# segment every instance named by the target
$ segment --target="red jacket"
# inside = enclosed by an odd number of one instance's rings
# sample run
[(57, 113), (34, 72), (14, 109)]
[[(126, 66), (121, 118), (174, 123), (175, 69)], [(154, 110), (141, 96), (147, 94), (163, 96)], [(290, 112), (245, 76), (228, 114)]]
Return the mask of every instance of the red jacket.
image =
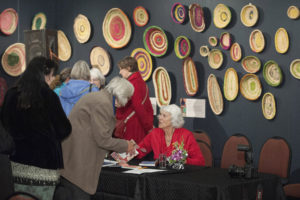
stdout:
[[(126, 125), (126, 130), (124, 134), (124, 139), (128, 140), (133, 139), (137, 143), (139, 143), (153, 127), (153, 111), (151, 103), (149, 97), (149, 91), (147, 93), (146, 84), (142, 78), (139, 72), (135, 72), (127, 79), (134, 87), (134, 94), (125, 106), (121, 108), (117, 108), (116, 113), (116, 117), (118, 120), (125, 119), (134, 109), (135, 113), (127, 122)], [(145, 101), (143, 105), (142, 102), (147, 94)]]
[(141, 143), (139, 143), (140, 149), (144, 149), (147, 151), (143, 152), (138, 149), (139, 153), (140, 154), (136, 157), (138, 158), (142, 158), (143, 157), (152, 151), (153, 151), (154, 155), (154, 159), (158, 159), (159, 155), (159, 154), (164, 153), (167, 157), (170, 156), (174, 148), (173, 145), (174, 142), (178, 142), (180, 144), (183, 138), (184, 144), (184, 149), (186, 149), (188, 153), (187, 164), (194, 165), (204, 166), (205, 162), (204, 158), (200, 149), (193, 135), (189, 130), (182, 128), (175, 129), (172, 138), (170, 145), (168, 147), (166, 146), (165, 135), (163, 129), (157, 128), (155, 128), (145, 137)]

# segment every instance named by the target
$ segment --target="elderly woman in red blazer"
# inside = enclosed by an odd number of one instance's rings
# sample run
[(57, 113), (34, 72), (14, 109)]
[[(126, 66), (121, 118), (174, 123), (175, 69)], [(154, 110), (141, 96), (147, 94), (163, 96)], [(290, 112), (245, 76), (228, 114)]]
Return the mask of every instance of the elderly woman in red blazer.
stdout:
[(164, 106), (160, 109), (160, 113), (158, 117), (159, 121), (159, 127), (152, 130), (139, 144), (139, 154), (136, 158), (141, 158), (153, 151), (154, 155), (154, 159), (158, 159), (159, 154), (165, 154), (167, 157), (170, 156), (174, 148), (173, 143), (177, 142), (180, 144), (183, 140), (184, 146), (188, 153), (186, 164), (204, 166), (205, 163), (204, 158), (200, 149), (191, 131), (181, 127), (183, 126), (184, 122), (181, 110), (177, 105), (173, 104), (172, 105)]
[(119, 120), (124, 120), (134, 112), (135, 112), (128, 120), (126, 124), (126, 128), (122, 137), (121, 138), (128, 140), (132, 139), (138, 143), (140, 142), (153, 127), (153, 111), (151, 103), (149, 97), (149, 92), (146, 84), (142, 78), (139, 71), (138, 67), (137, 62), (134, 58), (130, 57), (124, 57), (118, 64), (118, 68), (119, 66), (121, 76), (129, 81), (134, 87), (134, 94), (125, 106), (126, 107), (120, 107), (116, 109), (116, 118)]

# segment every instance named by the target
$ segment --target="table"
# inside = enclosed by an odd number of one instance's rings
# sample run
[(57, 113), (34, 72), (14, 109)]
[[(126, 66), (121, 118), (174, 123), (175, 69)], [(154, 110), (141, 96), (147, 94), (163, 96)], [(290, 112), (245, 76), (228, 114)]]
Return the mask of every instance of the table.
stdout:
[(226, 169), (191, 166), (186, 166), (186, 169), (182, 171), (169, 170), (165, 172), (138, 175), (121, 173), (125, 169), (117, 168), (103, 168), (101, 173), (98, 187), (93, 199), (100, 200), (104, 199), (107, 200), (163, 200), (184, 200), (188, 199), (193, 200), (256, 200), (257, 191), (258, 187), (262, 187), (262, 200), (284, 200), (285, 198), (280, 178), (274, 175), (259, 173), (258, 177), (253, 179), (237, 178), (231, 178)]

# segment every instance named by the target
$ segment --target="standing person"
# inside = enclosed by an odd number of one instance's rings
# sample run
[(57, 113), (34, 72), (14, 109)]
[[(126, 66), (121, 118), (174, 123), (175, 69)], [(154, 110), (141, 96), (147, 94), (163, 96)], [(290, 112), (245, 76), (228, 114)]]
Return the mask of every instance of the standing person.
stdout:
[(158, 115), (159, 122), (159, 126), (151, 131), (139, 144), (139, 153), (137, 157), (141, 158), (145, 156), (152, 151), (154, 155), (154, 159), (158, 159), (160, 154), (165, 154), (168, 158), (174, 149), (173, 144), (177, 142), (180, 144), (182, 141), (184, 144), (184, 149), (188, 151), (188, 156), (186, 160), (186, 164), (204, 166), (205, 161), (199, 146), (196, 141), (191, 131), (184, 128), (182, 128), (184, 121), (180, 107), (174, 104), (169, 105), (161, 107), (159, 117)]
[(104, 87), (105, 85), (105, 78), (101, 71), (97, 68), (92, 68), (90, 71), (90, 83), (94, 84), (100, 89)]
[[(149, 92), (146, 84), (142, 78), (139, 71), (138, 67), (137, 62), (134, 58), (130, 57), (124, 57), (118, 64), (118, 68), (119, 66), (121, 76), (129, 81), (134, 87), (134, 94), (126, 105), (125, 107), (117, 108), (116, 113), (116, 118), (119, 120), (125, 120), (128, 116), (129, 118), (126, 124), (126, 128), (124, 132), (123, 138), (128, 140), (132, 139), (138, 143), (140, 142), (153, 127), (153, 111), (149, 96)], [(135, 113), (132, 115), (133, 111)]]
[(67, 67), (65, 68), (61, 71), (59, 75), (58, 74), (56, 80), (54, 80), (50, 86), (50, 88), (54, 89), (54, 92), (58, 95), (59, 95), (62, 88), (65, 87), (66, 83), (70, 80), (70, 76), (72, 68), (71, 67)]
[(68, 116), (73, 107), (80, 98), (86, 94), (90, 92), (100, 91), (99, 90), (95, 85), (91, 84), (90, 83), (90, 72), (89, 65), (83, 60), (78, 60), (74, 65), (71, 72), (70, 78), (71, 78), (64, 88), (61, 89), (59, 97), (63, 108), (67, 116)]
[(15, 145), (15, 153), (10, 157), (12, 166), (12, 170), (15, 183), (14, 184), (15, 191), (21, 191), (30, 193), (44, 200), (50, 200), (52, 199), (55, 186), (59, 180), (59, 175), (57, 169), (63, 168), (63, 161), (61, 145), (61, 141), (69, 135), (71, 131), (71, 125), (62, 108), (58, 96), (48, 87), (54, 78), (54, 73), (59, 69), (55, 62), (44, 57), (36, 57), (30, 62), (25, 71), (17, 82), (15, 86), (8, 90), (6, 94), (1, 113), (1, 120), (5, 129), (13, 138)]
[(113, 138), (112, 135), (115, 125), (115, 118), (113, 110), (113, 96), (115, 97), (119, 104), (124, 106), (132, 95), (134, 88), (127, 80), (119, 77), (114, 77), (106, 87), (98, 92), (94, 92), (86, 95), (79, 100), (72, 110), (69, 116), (73, 129), (71, 135), (62, 143), (64, 162), (64, 168), (61, 172), (61, 183), (57, 186), (54, 197), (55, 200), (86, 200), (90, 199), (90, 195), (94, 194), (96, 191), (102, 166), (105, 156), (108, 151), (124, 152), (126, 151), (131, 152), (134, 148), (134, 142), (128, 141), (121, 139)]

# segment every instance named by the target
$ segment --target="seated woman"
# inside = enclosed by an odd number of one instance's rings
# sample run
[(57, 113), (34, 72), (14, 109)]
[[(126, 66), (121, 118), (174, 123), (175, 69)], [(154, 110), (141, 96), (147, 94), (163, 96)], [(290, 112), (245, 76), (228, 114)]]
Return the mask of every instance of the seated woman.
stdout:
[(176, 142), (181, 143), (183, 140), (184, 146), (188, 153), (186, 164), (204, 166), (205, 162), (201, 151), (192, 133), (188, 130), (184, 128), (180, 128), (184, 125), (184, 120), (182, 115), (181, 110), (177, 105), (173, 104), (172, 105), (164, 106), (160, 109), (160, 113), (158, 117), (159, 121), (159, 126), (151, 131), (139, 144), (139, 154), (136, 158), (141, 158), (145, 156), (152, 151), (154, 155), (154, 159), (158, 159), (159, 154), (165, 154), (167, 157), (170, 156), (174, 148), (173, 143)]

